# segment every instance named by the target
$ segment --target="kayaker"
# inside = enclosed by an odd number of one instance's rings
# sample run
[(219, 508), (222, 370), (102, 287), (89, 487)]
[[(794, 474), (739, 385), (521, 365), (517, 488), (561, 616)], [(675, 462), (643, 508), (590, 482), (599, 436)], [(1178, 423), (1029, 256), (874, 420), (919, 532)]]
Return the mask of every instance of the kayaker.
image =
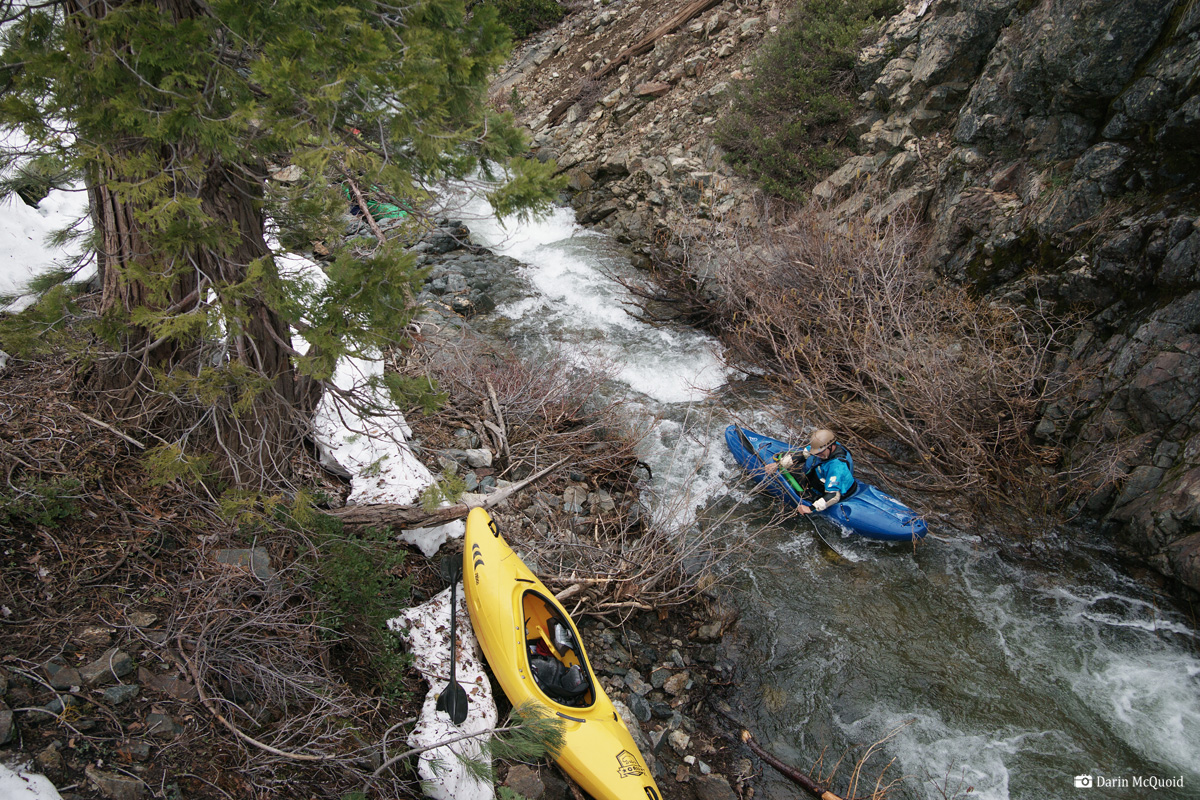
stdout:
[[(800, 513), (805, 514), (822, 511), (853, 493), (856, 484), (853, 475), (853, 461), (848, 450), (837, 441), (834, 432), (828, 429), (818, 429), (812, 434), (809, 445), (798, 453), (805, 458), (803, 470), (811, 487), (821, 487), (822, 496), (813, 501), (810, 507), (802, 503), (798, 506)], [(792, 452), (783, 455), (775, 462), (764, 465), (769, 474), (779, 469), (788, 470), (795, 462)]]

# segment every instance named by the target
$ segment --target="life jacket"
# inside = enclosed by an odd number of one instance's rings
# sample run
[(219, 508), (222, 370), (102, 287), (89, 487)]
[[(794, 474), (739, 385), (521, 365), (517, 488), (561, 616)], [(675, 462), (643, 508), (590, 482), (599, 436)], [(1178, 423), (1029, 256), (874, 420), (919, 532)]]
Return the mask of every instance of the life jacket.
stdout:
[(852, 483), (846, 490), (841, 493), (843, 499), (848, 498), (858, 489), (857, 480), (854, 476), (853, 460), (849, 451), (839, 443), (835, 443), (832, 454), (828, 458), (820, 459), (815, 456), (809, 456), (814, 463), (805, 472), (809, 487), (820, 487), (823, 491), (824, 485), (817, 472), (819, 466), (831, 460), (839, 460), (846, 464), (852, 478)]

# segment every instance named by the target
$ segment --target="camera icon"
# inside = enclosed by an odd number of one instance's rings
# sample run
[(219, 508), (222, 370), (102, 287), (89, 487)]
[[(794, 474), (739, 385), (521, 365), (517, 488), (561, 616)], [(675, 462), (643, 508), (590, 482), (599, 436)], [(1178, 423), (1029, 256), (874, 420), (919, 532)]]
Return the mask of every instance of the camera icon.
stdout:
[(1077, 788), (1093, 788), (1094, 780), (1092, 775), (1078, 775), (1074, 777), (1074, 786)]

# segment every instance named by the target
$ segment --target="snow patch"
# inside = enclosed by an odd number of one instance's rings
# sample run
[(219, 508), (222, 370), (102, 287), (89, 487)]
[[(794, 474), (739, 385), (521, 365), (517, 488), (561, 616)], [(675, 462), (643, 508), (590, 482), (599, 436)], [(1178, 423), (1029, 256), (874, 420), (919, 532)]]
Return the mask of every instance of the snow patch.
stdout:
[(23, 771), (26, 767), (18, 765), (14, 770), (0, 763), (0, 797), (4, 800), (61, 800), (61, 796), (49, 779), (42, 775)]
[[(446, 713), (436, 709), (437, 698), (448, 684), (450, 643), (450, 589), (445, 590), (424, 604), (405, 611), (387, 623), (390, 629), (401, 632), (407, 642), (416, 667), (424, 676), (430, 687), (424, 702), (419, 720), (408, 738), (408, 744), (416, 749), (470, 733), (482, 733), (496, 727), (498, 714), (477, 642), (473, 633), (461, 582), (457, 589), (457, 648), (456, 679), (468, 696), (468, 715), (461, 726), (455, 726)], [(421, 753), (417, 772), (426, 783), (426, 793), (435, 800), (493, 800), (495, 793), (491, 782), (481, 783), (464, 768), (459, 759), (486, 760), (483, 746), (489, 736), (485, 734)]]
[(404, 530), (399, 536), (400, 540), (418, 547), (427, 558), (432, 558), (444, 543), (451, 538), (460, 539), (465, 535), (465, 520), (456, 520), (441, 526)]
[[(408, 442), (412, 432), (401, 412), (393, 408), (386, 392), (368, 385), (371, 379), (381, 377), (384, 369), (382, 360), (345, 357), (339, 361), (332, 382), (341, 390), (357, 393), (381, 410), (379, 415), (364, 418), (329, 392), (325, 394), (314, 416), (314, 430), (322, 463), (337, 473), (341, 467), (347, 473), (353, 486), (347, 504), (412, 504), (434, 480), (433, 476), (414, 454)], [(328, 280), (318, 264), (298, 254), (277, 252), (275, 257), (278, 270), (288, 278), (304, 281), (317, 290)], [(307, 341), (293, 332), (293, 346), (301, 353), (307, 352)], [(436, 547), (431, 551), (421, 550), (431, 557), (437, 551)], [(435, 535), (422, 540), (434, 541)]]

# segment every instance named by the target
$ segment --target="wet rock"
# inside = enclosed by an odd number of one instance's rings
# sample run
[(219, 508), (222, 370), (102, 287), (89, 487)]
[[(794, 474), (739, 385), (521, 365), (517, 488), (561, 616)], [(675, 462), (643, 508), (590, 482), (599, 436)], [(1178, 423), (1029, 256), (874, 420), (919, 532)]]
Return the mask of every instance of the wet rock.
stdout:
[(692, 782), (693, 789), (697, 800), (738, 800), (738, 796), (734, 791), (724, 776), (712, 774), (707, 774), (696, 778)]
[(85, 683), (90, 686), (96, 686), (114, 682), (133, 672), (135, 668), (132, 658), (126, 653), (116, 648), (112, 648), (94, 661), (79, 670), (80, 675)]

